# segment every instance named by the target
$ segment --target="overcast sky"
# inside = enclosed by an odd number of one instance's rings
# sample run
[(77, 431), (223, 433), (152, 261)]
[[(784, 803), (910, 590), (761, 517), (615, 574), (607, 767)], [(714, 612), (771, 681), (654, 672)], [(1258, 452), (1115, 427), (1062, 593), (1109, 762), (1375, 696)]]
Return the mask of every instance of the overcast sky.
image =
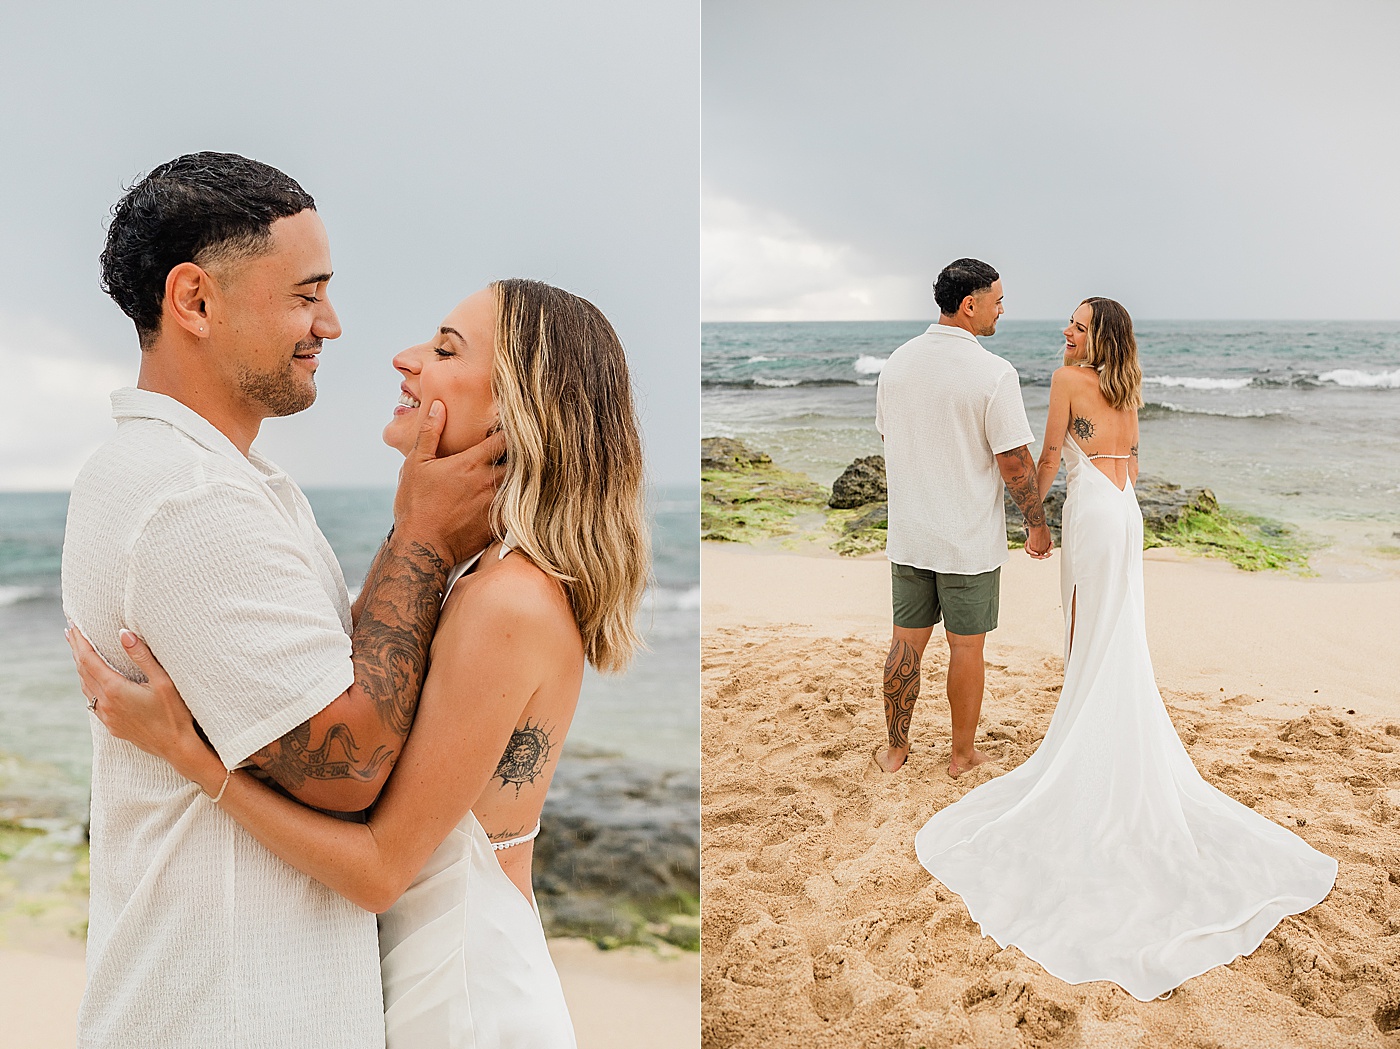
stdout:
[(1390, 0), (1106, 0), (1102, 2), (1006, 0), (993, 4), (933, 1), (705, 0), (703, 35), (704, 146), (702, 308), (704, 319), (899, 319), (931, 316), (930, 282), (944, 263), (966, 254), (985, 259), (1003, 273), (1008, 317), (1062, 319), (1088, 294), (1119, 298), (1140, 318), (1400, 318), (1400, 5)]
[(378, 439), (399, 393), (391, 356), (427, 336), (459, 300), (496, 277), (527, 276), (553, 282), (590, 299), (610, 317), (627, 347), (644, 420), (651, 476), (662, 483), (694, 483), (698, 426), (699, 4), (639, 0), (361, 4), (272, 0), (205, 5), (90, 1), (76, 4), (4, 3), (0, 18), (0, 489), (66, 488), (87, 455), (112, 431), (108, 392), (135, 381), (139, 353), (130, 323), (99, 289), (97, 261), (110, 207), (135, 177), (175, 155), (202, 149), (239, 152), (285, 169), (314, 196), (329, 232), (336, 276), (330, 288), (345, 334), (324, 348), (317, 405), (297, 417), (265, 423), (258, 446), (306, 486), (392, 484), (400, 459)]

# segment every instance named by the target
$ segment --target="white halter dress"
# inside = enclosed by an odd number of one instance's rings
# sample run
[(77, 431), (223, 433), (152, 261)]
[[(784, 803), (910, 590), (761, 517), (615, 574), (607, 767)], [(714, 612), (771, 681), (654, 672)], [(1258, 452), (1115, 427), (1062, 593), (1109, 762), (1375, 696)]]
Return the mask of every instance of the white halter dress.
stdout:
[[(474, 814), (469, 812), (440, 845), (401, 898), (378, 919), (387, 1049), (570, 1049), (577, 1044), (558, 976), (550, 957), (537, 910), (502, 870), (491, 842)], [(453, 570), (446, 592), (475, 562), (475, 558)], [(500, 556), (510, 551), (508, 534)]]
[(1068, 493), (1063, 516), (1061, 582), (1068, 640), (1072, 604), (1077, 609), (1061, 695), (1041, 746), (1019, 768), (977, 787), (932, 817), (915, 837), (917, 856), (930, 873), (960, 895), (982, 932), (1004, 947), (1013, 944), (1053, 975), (1070, 983), (1110, 979), (1140, 1000), (1149, 1000), (1212, 968), (1253, 952), (1281, 918), (1310, 909), (1330, 893), (1338, 864), (1293, 833), (1211, 787), (1197, 772), (1171, 723), (1155, 684), (1145, 630), (1142, 561), (1142, 516), (1130, 483), (1121, 490), (1067, 437)]

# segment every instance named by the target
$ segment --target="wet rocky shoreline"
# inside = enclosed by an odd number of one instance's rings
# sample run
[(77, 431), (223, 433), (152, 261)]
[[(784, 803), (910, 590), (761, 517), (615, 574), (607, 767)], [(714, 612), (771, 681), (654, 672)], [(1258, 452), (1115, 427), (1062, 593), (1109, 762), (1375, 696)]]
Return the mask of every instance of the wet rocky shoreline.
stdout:
[[(702, 540), (747, 541), (779, 537), (824, 539), (836, 553), (855, 556), (884, 550), (888, 513), (884, 458), (877, 455), (854, 459), (828, 490), (803, 475), (779, 469), (767, 454), (750, 449), (731, 437), (710, 437), (701, 440), (702, 498)], [(1224, 557), (1244, 569), (1307, 567), (1306, 549), (1285, 525), (1264, 519), (1247, 517), (1222, 508), (1210, 488), (1184, 486), (1144, 474), (1133, 487), (1143, 515), (1145, 546), (1174, 546)], [(1067, 484), (1062, 472), (1044, 499), (1047, 521), (1058, 546)], [(1024, 543), (1023, 516), (1007, 494), (1005, 498), (1008, 544), (1017, 547)]]
[[(534, 884), (547, 935), (587, 937), (604, 946), (665, 942), (688, 949), (699, 949), (699, 773), (640, 763), (611, 752), (578, 747), (565, 750), (545, 806), (534, 854)], [(0, 754), (0, 925), (8, 913), (63, 908), (73, 936), (82, 934), (74, 913), (85, 914), (87, 798), (60, 770)]]

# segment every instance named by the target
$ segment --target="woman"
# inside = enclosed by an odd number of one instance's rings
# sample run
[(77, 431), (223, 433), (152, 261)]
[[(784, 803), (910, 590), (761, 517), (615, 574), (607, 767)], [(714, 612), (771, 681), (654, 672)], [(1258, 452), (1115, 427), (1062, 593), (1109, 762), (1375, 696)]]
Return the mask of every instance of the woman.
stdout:
[(246, 773), (230, 774), (199, 735), (174, 686), (144, 645), (128, 634), (123, 640), (150, 684), (134, 684), (109, 669), (75, 630), (70, 633), (86, 694), (97, 697), (96, 713), (114, 734), (166, 759), (274, 853), (359, 905), (380, 913), (380, 941), (389, 1049), (486, 1046), (551, 1047), (574, 1045), (572, 1027), (537, 915), (531, 885), (532, 838), (578, 698), (585, 660), (604, 672), (622, 670), (640, 642), (633, 623), (647, 577), (647, 544), (642, 512), (642, 459), (623, 349), (603, 314), (580, 298), (538, 282), (505, 279), (469, 297), (448, 316), (431, 339), (396, 356), (403, 392), (383, 439), (405, 455), (413, 447), (421, 413), (440, 401), (447, 411), (439, 448), (448, 453), (470, 446), (498, 426), (506, 438), (505, 477), (492, 509), (495, 543), (450, 576), (416, 720), (397, 766), (366, 824), (350, 824), (297, 804)]
[(1254, 950), (1282, 917), (1307, 910), (1326, 897), (1336, 877), (1337, 861), (1314, 850), (1295, 835), (1223, 794), (1201, 779), (1172, 725), (1154, 682), (1144, 623), (1141, 514), (1135, 497), (1141, 376), (1130, 315), (1114, 300), (1090, 297), (1079, 305), (1065, 331), (1065, 366), (1055, 371), (1037, 481), (1043, 499), (1064, 455), (1069, 488), (1063, 514), (1061, 584), (1067, 636), (1064, 687), (1042, 744), (1020, 767), (980, 786), (930, 819), (915, 837), (919, 859), (932, 874), (962, 896), (974, 920), (1003, 947), (1012, 943), (1054, 975), (1071, 983), (1107, 978), (1144, 1002), (1171, 990), (1187, 979)]

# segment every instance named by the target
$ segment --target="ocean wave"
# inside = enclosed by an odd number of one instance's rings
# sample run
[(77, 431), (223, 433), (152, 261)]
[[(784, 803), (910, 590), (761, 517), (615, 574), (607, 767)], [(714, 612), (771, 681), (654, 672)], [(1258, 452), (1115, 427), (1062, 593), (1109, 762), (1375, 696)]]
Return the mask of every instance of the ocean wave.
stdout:
[(851, 379), (788, 379), (776, 380), (760, 378), (748, 379), (702, 379), (702, 388), (733, 389), (812, 387), (831, 387), (873, 385), (869, 382)]
[(1254, 380), (1250, 378), (1225, 378), (1158, 376), (1156, 377), (1143, 377), (1143, 384), (1199, 390), (1231, 390), (1240, 389), (1252, 384)]
[(701, 604), (701, 588), (698, 584), (683, 589), (672, 587), (656, 587), (651, 592), (657, 609), (692, 610), (699, 609)]
[(1286, 415), (1287, 413), (1279, 410), (1245, 409), (1232, 411), (1226, 410), (1214, 410), (1177, 404), (1165, 401), (1149, 401), (1144, 406), (1144, 411), (1149, 417), (1153, 414), (1152, 409), (1171, 414), (1182, 414), (1244, 419), (1274, 417)]
[(1386, 388), (1395, 389), (1400, 388), (1400, 368), (1387, 372), (1369, 372), (1351, 369), (1338, 369), (1319, 374), (1317, 378), (1319, 382), (1333, 384), (1345, 387), (1372, 388)]
[(748, 358), (746, 363), (754, 364), (755, 363), (772, 362), (777, 360), (777, 358), (761, 355), (756, 355)]
[(857, 373), (867, 375), (879, 375), (888, 359), (862, 354), (857, 358), (852, 367)]
[(50, 591), (43, 587), (9, 586), (0, 586), (0, 607), (13, 605), (28, 601), (40, 599), (49, 595)]

